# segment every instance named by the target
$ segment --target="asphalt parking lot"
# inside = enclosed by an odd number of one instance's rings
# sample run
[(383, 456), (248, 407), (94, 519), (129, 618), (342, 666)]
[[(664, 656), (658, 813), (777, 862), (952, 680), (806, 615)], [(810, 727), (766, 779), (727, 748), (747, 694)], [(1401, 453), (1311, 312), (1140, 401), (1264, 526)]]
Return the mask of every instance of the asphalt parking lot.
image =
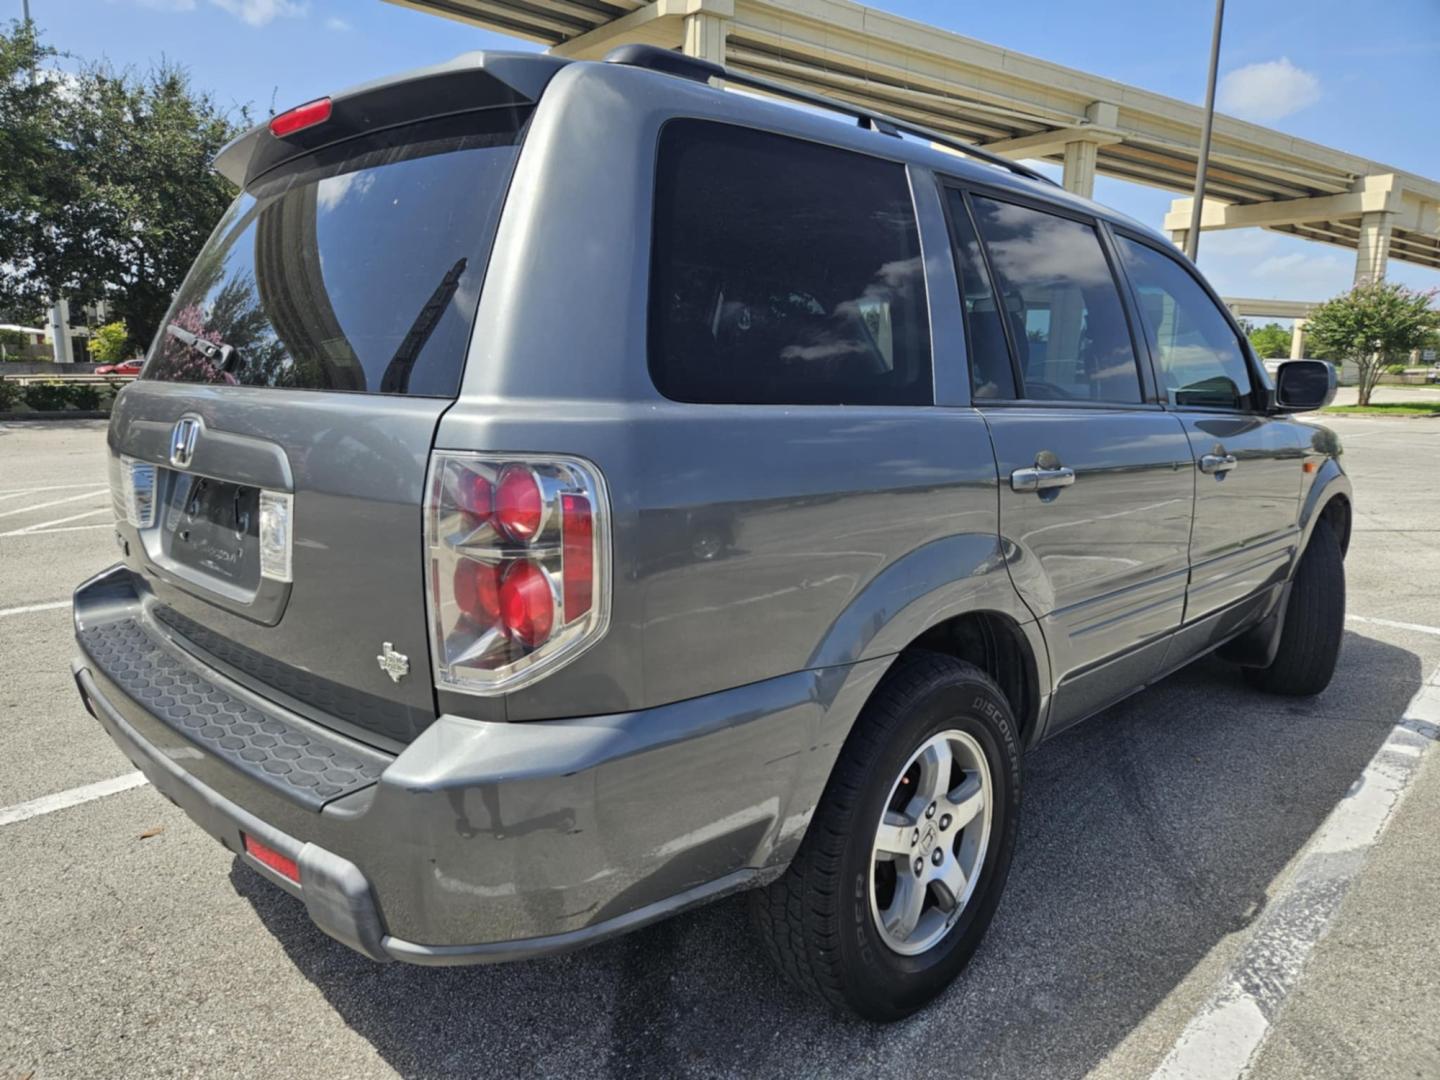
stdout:
[[(1432, 752), (1440, 692), (1440, 512), (1431, 483), (1440, 452), (1440, 421), (1337, 419), (1358, 500), (1348, 563), (1350, 619), (1338, 678), (1318, 700), (1259, 697), (1226, 665), (1202, 661), (1031, 754), (1021, 844), (1001, 911), (968, 973), (930, 1010), (889, 1028), (838, 1020), (782, 985), (749, 933), (743, 900), (733, 899), (573, 956), (493, 968), (427, 969), (369, 964), (311, 927), (299, 902), (262, 881), (145, 785), (42, 813), (33, 801), (134, 771), (78, 703), (68, 669), (73, 646), (66, 600), (74, 584), (113, 561), (102, 424), (0, 425), (0, 954), (0, 1077), (522, 1075), (611, 1076), (1148, 1076), (1165, 1063), (1178, 1076), (1198, 1058), (1170, 1056), (1236, 987), (1260, 1002), (1266, 1033), (1250, 1077), (1440, 1076), (1434, 1004), (1440, 994), (1440, 756)], [(1331, 818), (1393, 778), (1402, 797), (1375, 844), (1337, 861)], [(1415, 737), (1396, 748), (1393, 729), (1408, 714)], [(1307, 893), (1315, 865), (1341, 869)], [(1224, 1076), (1222, 1055), (1189, 1074)]]

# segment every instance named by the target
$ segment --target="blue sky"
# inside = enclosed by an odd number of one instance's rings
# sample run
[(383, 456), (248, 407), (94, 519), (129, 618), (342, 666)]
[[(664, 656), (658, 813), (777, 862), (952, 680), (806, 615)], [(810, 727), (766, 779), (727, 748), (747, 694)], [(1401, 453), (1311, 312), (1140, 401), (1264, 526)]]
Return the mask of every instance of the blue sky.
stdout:
[[(53, 45), (76, 56), (143, 68), (162, 55), (189, 65), (196, 83), (213, 91), (223, 103), (248, 103), (261, 116), (369, 78), (479, 48), (536, 48), (525, 43), (375, 0), (31, 0), (32, 14)], [(1432, 178), (1440, 178), (1440, 140), (1436, 139), (1435, 73), (1440, 67), (1440, 4), (1433, 0), (1388, 0), (1364, 10), (1353, 0), (1230, 0), (1221, 63), (1221, 109), (1281, 130)], [(943, 0), (884, 0), (879, 7), (991, 43), (1194, 102), (1202, 100), (1212, 7), (1208, 0), (1162, 3), (1155, 0), (1087, 0), (1083, 3), (975, 4)], [(1354, 256), (1347, 251), (1255, 230), (1241, 230), (1202, 236), (1200, 264), (1223, 294), (1296, 299), (1321, 299), (1350, 286)], [(1158, 227), (1174, 193), (1100, 177), (1096, 198)], [(1440, 287), (1440, 273), (1391, 260), (1390, 277), (1418, 287)], [(0, 18), (19, 17), (22, 0), (0, 0)]]

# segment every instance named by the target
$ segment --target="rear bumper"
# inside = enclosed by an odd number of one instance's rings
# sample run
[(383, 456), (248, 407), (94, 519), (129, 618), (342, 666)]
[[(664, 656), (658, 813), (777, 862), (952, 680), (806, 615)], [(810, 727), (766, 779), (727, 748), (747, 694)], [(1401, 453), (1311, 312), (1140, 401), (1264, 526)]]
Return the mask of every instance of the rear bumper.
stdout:
[[(390, 959), (369, 884), (355, 864), (279, 830), (184, 772), (169, 756), (147, 741), (100, 692), (94, 677), (81, 658), (71, 664), (78, 688), (88, 710), (155, 788), (225, 846), (242, 857), (263, 876), (304, 900), (311, 918), (325, 932), (374, 960)], [(242, 836), (247, 834), (296, 861), (300, 868), (303, 888), (245, 853)]]
[[(251, 770), (148, 697), (138, 701), (133, 678), (101, 650), (85, 651), (97, 625), (127, 619), (144, 632), (146, 662), (184, 671), (290, 725), (332, 741), (336, 736), (251, 694), (208, 666), (145, 611), (151, 601), (126, 570), (115, 569), (88, 582), (76, 592), (76, 624), (83, 649), (74, 664), (76, 683), (92, 714), (155, 787), (263, 876), (302, 899), (312, 919), (325, 932), (372, 959), (432, 964), (486, 963), (576, 949), (760, 881), (788, 864), (862, 701), (888, 664), (883, 660), (793, 675), (643, 712), (583, 719), (505, 724), (442, 716), (396, 757), (383, 756), (372, 777), (320, 802)], [(299, 887), (245, 853), (241, 834), (249, 834), (300, 864)], [(355, 745), (356, 757), (375, 753)]]

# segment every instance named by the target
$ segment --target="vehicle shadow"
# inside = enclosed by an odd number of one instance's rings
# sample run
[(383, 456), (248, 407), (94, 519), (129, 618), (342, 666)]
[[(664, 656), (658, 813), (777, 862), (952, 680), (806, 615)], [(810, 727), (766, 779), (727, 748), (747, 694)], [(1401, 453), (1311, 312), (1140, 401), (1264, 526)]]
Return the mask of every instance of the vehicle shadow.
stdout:
[(734, 898), (578, 954), (507, 966), (447, 969), (371, 964), (315, 930), (300, 904), (236, 862), (230, 876), (299, 969), (394, 1069), (407, 1076), (548, 1074), (585, 1075), (924, 1075), (1080, 1076), (1101, 1062), (1224, 937), (1250, 924), (1264, 907), (1267, 886), (1311, 836), (1368, 762), (1424, 678), (1418, 656), (1380, 641), (1349, 634), (1335, 684), (1316, 700), (1269, 698), (1249, 689), (1237, 669), (1205, 660), (1048, 743), (1027, 759), (1023, 833), (1002, 907), (971, 967), (938, 1003), (909, 1020), (885, 1028), (837, 1017), (791, 990), (774, 972), (747, 924), (744, 897)]

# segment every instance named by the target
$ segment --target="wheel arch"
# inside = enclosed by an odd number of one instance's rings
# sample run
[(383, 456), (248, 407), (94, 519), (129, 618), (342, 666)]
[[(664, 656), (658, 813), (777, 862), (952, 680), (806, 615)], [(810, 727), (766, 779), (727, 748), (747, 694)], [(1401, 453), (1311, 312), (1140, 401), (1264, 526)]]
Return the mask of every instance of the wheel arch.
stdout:
[(1318, 520), (1325, 521), (1337, 535), (1343, 555), (1348, 553), (1352, 524), (1352, 509), (1350, 499), (1344, 493), (1337, 493), (1328, 499), (1318, 513)]
[(1304, 499), (1299, 517), (1301, 535), (1297, 555), (1303, 554), (1318, 522), (1324, 521), (1335, 531), (1340, 542), (1342, 555), (1347, 554), (1352, 528), (1352, 485), (1335, 458), (1327, 458), (1321, 465)]
[(1043, 726), (1049, 691), (1049, 655), (1038, 625), (1010, 579), (1005, 549), (995, 533), (957, 533), (932, 541), (890, 564), (861, 590), (832, 624), (812, 654), (808, 667), (817, 668), (888, 656), (893, 659), (917, 648), (965, 659), (990, 674), (1003, 689), (1021, 726), (1021, 744), (1028, 747)]
[(1022, 624), (1008, 613), (992, 610), (971, 610), (943, 619), (916, 636), (899, 655), (922, 651), (944, 654), (970, 663), (987, 673), (995, 681), (1010, 704), (1020, 728), (1019, 737), (1022, 747), (1033, 746), (1042, 727), (1041, 721), (1048, 698), (1041, 676), (1048, 668), (1044, 644), (1034, 623)]

